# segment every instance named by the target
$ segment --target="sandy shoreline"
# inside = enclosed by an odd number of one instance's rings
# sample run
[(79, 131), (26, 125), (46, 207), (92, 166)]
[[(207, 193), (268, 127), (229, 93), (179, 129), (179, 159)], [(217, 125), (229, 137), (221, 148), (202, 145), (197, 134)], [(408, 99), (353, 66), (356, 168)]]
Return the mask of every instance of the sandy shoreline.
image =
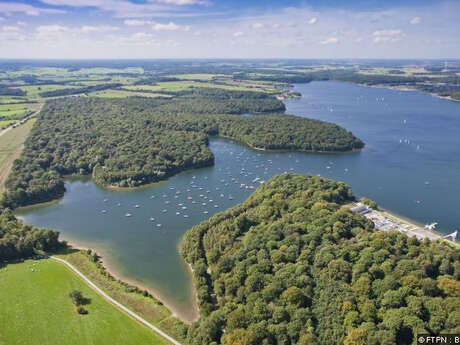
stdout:
[[(194, 300), (194, 312), (192, 316), (173, 305), (159, 293), (150, 287), (147, 287), (134, 279), (126, 277), (118, 272), (116, 265), (111, 262), (104, 253), (104, 251), (99, 247), (90, 244), (90, 246), (68, 238), (62, 238), (71, 248), (79, 250), (86, 250), (90, 249), (98, 254), (100, 261), (107, 272), (116, 279), (137, 287), (141, 290), (147, 290), (153, 297), (153, 298), (159, 301), (170, 311), (172, 316), (177, 318), (186, 323), (190, 324), (198, 320), (199, 316), (197, 304), (197, 299)], [(192, 287), (195, 292), (193, 284), (193, 276), (192, 279)], [(191, 269), (188, 273), (192, 274)]]

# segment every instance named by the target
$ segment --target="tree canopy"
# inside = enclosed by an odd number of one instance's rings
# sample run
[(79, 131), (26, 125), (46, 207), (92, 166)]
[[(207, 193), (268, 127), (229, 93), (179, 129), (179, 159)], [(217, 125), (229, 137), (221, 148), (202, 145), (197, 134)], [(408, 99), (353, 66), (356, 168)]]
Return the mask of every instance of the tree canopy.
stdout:
[(188, 231), (183, 238), (182, 255), (193, 268), (201, 317), (188, 331), (188, 344), (249, 344), (253, 345), (264, 344), (362, 344), (375, 345), (412, 344), (416, 333), (458, 333), (460, 329), (460, 251), (445, 243), (421, 242), (398, 232), (378, 232), (373, 229), (373, 223), (361, 215), (351, 213), (345, 204), (354, 199), (351, 189), (345, 184), (318, 177), (283, 173), (263, 185), (242, 204), (216, 215)]
[[(219, 135), (238, 140), (252, 147), (265, 150), (278, 149), (313, 151), (343, 151), (361, 148), (363, 143), (341, 127), (330, 123), (282, 114), (247, 116), (212, 113), (222, 108), (218, 104), (214, 110), (209, 109), (210, 100), (200, 96), (192, 97), (187, 92), (186, 96), (172, 99), (133, 98), (121, 99), (95, 99), (80, 97), (63, 98), (49, 101), (45, 104), (31, 133), (27, 140), (21, 157), (15, 161), (10, 175), (6, 183), (7, 191), (4, 195), (3, 203), (7, 208), (48, 201), (62, 196), (64, 192), (63, 176), (71, 174), (91, 174), (97, 184), (125, 187), (131, 187), (158, 181), (185, 169), (207, 166), (213, 164), (214, 158), (208, 147), (209, 136)], [(211, 113), (187, 113), (187, 109), (200, 109), (200, 99)], [(244, 107), (249, 108), (252, 103), (241, 96)], [(215, 104), (226, 97), (219, 92)], [(254, 96), (254, 99), (266, 99), (261, 96)], [(228, 104), (233, 101), (227, 96)]]

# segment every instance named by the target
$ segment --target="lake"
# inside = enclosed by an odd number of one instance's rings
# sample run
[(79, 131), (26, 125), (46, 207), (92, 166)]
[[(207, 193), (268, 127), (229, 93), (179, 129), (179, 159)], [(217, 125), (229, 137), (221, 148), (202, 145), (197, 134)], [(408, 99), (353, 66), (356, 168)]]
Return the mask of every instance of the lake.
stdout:
[(254, 151), (229, 140), (219, 139), (211, 140), (210, 147), (215, 156), (215, 166), (181, 173), (162, 183), (130, 191), (118, 191), (103, 189), (87, 179), (71, 179), (66, 182), (66, 194), (58, 203), (18, 210), (18, 215), (26, 222), (34, 225), (60, 230), (63, 238), (85, 247), (95, 248), (116, 275), (151, 289), (170, 307), (183, 317), (190, 320), (196, 317), (191, 277), (178, 252), (181, 237), (186, 230), (216, 213), (242, 202), (265, 180), (276, 174), (287, 171), (316, 174), (344, 181), (351, 185), (356, 195), (369, 197), (377, 201), (382, 207), (423, 224), (435, 221), (439, 223), (439, 232), (452, 233), (460, 224), (458, 208), (460, 198), (460, 104), (417, 92), (406, 92), (387, 89), (363, 87), (348, 83), (332, 82), (313, 82), (309, 84), (295, 85), (294, 90), (302, 94), (302, 98), (286, 100), (287, 113), (334, 122), (351, 131), (367, 144), (361, 152), (340, 154), (276, 153)]

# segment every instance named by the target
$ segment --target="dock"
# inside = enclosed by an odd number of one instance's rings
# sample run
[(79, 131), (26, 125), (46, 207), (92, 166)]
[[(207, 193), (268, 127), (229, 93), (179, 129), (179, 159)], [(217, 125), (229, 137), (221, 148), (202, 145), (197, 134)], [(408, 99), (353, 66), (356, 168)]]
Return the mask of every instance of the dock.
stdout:
[(377, 230), (386, 232), (391, 231), (398, 231), (411, 237), (415, 237), (422, 242), (426, 237), (432, 241), (438, 241), (436, 240), (446, 241), (456, 245), (460, 245), (456, 240), (456, 235), (454, 238), (453, 234), (457, 235), (456, 232), (446, 236), (442, 234), (439, 234), (431, 230), (423, 228), (404, 219), (398, 217), (386, 211), (379, 210), (375, 210), (360, 202), (351, 205), (350, 211), (361, 214), (373, 222)]

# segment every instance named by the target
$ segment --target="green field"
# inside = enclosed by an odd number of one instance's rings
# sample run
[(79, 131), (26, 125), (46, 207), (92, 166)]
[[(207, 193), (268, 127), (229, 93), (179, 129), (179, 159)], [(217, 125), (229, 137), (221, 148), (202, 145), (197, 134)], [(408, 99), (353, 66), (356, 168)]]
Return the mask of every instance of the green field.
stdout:
[(180, 74), (170, 76), (173, 77), (185, 80), (202, 80), (207, 81), (211, 80), (216, 77), (218, 77), (218, 75), (214, 74), (200, 73), (196, 73), (198, 74)]
[[(118, 345), (166, 344), (166, 342), (147, 328), (138, 323), (99, 296), (79, 278), (61, 263), (47, 259), (45, 260), (28, 260), (22, 263), (9, 264), (0, 269), (0, 345), (13, 345), (17, 344), (26, 345), (58, 345), (105, 345)], [(73, 290), (79, 290), (90, 302), (83, 307), (88, 310), (87, 316), (78, 314), (68, 295)]]
[(25, 103), (19, 103), (17, 104), (6, 104), (0, 105), (0, 116), (2, 117), (21, 116), (26, 114), (31, 110), (32, 110), (30, 105)]
[(124, 86), (123, 89), (129, 90), (144, 91), (142, 90), (157, 92), (176, 92), (184, 90), (195, 87), (216, 88), (224, 89), (229, 90), (250, 91), (253, 89), (246, 87), (238, 86), (222, 84), (217, 84), (209, 82), (180, 81), (173, 82), (159, 82), (154, 85), (132, 85)]
[(39, 93), (47, 91), (51, 91), (63, 89), (73, 88), (77, 88), (77, 86), (73, 85), (57, 85), (51, 84), (49, 85), (35, 85), (20, 87), (22, 90), (26, 91), (27, 95), (27, 97), (32, 99), (39, 98), (40, 98)]
[(93, 282), (106, 293), (120, 303), (126, 306), (152, 324), (160, 328), (166, 333), (179, 341), (181, 340), (183, 335), (180, 330), (182, 326), (180, 321), (172, 316), (171, 312), (162, 304), (154, 298), (145, 296), (141, 293), (131, 292), (127, 291), (127, 286), (114, 279), (111, 279), (101, 268), (98, 264), (90, 260), (90, 256), (84, 251), (69, 251), (69, 253), (62, 253), (59, 257), (69, 262)]
[(2, 120), (4, 121), (0, 121), (0, 129), (4, 129), (8, 127), (8, 126), (17, 122), (16, 120)]
[(0, 136), (0, 192), (4, 191), (4, 183), (7, 177), (13, 161), (17, 158), (22, 150), (22, 146), (27, 136), (35, 123), (36, 119), (31, 119), (24, 124), (12, 129)]
[(140, 97), (167, 97), (166, 95), (147, 92), (137, 92), (122, 90), (104, 90), (102, 91), (97, 91), (89, 94), (89, 97), (113, 98), (124, 98), (137, 96)]

